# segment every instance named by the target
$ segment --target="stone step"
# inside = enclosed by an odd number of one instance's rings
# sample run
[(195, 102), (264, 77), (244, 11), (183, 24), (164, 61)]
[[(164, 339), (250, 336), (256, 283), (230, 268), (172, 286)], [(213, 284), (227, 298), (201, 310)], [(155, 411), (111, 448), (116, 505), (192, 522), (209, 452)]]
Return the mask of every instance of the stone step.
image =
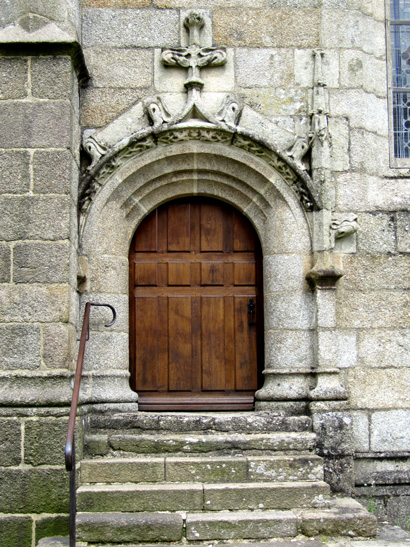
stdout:
[(80, 486), (77, 491), (77, 509), (81, 512), (143, 512), (166, 511), (207, 511), (236, 510), (285, 509), (311, 507), (313, 503), (329, 495), (329, 487), (326, 483), (319, 481), (315, 482), (299, 481), (297, 482), (267, 483), (243, 483), (215, 484), (193, 483), (120, 484), (97, 484)]
[(166, 413), (140, 412), (109, 415), (95, 413), (89, 416), (88, 420), (89, 426), (92, 430), (112, 431), (151, 431), (156, 433), (160, 431), (179, 432), (232, 432), (253, 433), (291, 431), (311, 431), (311, 418), (304, 416), (287, 417), (277, 413), (267, 411), (253, 412), (239, 412), (231, 413), (227, 412), (209, 413), (204, 412), (198, 413), (193, 412), (187, 413), (180, 412)]
[(96, 543), (125, 543), (131, 547), (131, 543), (162, 542), (186, 540), (194, 542), (202, 541), (251, 540), (266, 540), (276, 538), (294, 538), (298, 535), (298, 540), (302, 540), (301, 534), (310, 537), (322, 534), (329, 538), (333, 536), (353, 538), (375, 536), (377, 529), (377, 522), (375, 516), (370, 514), (357, 502), (351, 499), (343, 498), (329, 501), (325, 509), (248, 511), (244, 510), (233, 512), (228, 511), (192, 513), (162, 513), (158, 514), (142, 513), (78, 513), (77, 518), (78, 540)]
[(183, 517), (177, 513), (143, 513), (78, 513), (76, 519), (77, 539), (81, 541), (94, 542), (112, 542), (116, 543), (123, 542), (173, 542), (181, 540), (184, 532), (184, 526)]
[(193, 457), (189, 456), (179, 457), (166, 456), (160, 457), (121, 458), (82, 460), (81, 465), (81, 483), (123, 483), (154, 482), (208, 482), (217, 483), (271, 481), (312, 481), (323, 480), (323, 459), (314, 455), (295, 455), (293, 456), (255, 456), (217, 457), (201, 456)]
[(272, 454), (276, 452), (297, 453), (302, 451), (306, 452), (313, 451), (315, 444), (315, 434), (310, 432), (280, 432), (251, 434), (239, 433), (212, 433), (206, 434), (184, 433), (176, 433), (164, 434), (156, 432), (156, 435), (146, 433), (136, 434), (123, 433), (104, 436), (100, 435), (87, 435), (85, 442), (85, 452), (87, 456), (107, 454), (111, 451), (128, 453), (151, 454), (171, 453), (178, 454), (206, 453), (231, 454), (241, 454), (245, 452), (253, 454)]

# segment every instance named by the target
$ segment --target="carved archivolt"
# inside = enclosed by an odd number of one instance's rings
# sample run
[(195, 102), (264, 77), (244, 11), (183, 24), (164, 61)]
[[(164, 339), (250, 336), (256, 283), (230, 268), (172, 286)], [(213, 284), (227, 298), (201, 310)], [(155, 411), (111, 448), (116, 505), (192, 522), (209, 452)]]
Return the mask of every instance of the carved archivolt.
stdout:
[(93, 167), (83, 180), (80, 192), (80, 212), (85, 214), (99, 190), (116, 170), (129, 160), (159, 146), (167, 146), (193, 140), (213, 143), (217, 143), (240, 148), (262, 159), (276, 170), (287, 184), (295, 191), (305, 210), (310, 211), (320, 208), (320, 199), (313, 186), (308, 175), (291, 166), (289, 160), (285, 155), (268, 148), (264, 143), (258, 142), (243, 132), (239, 133), (210, 126), (196, 127), (184, 127), (184, 123), (179, 125), (181, 126), (163, 130), (159, 135), (154, 132), (154, 128), (147, 134), (129, 141), (123, 148), (118, 149), (114, 148), (96, 162), (93, 156)]

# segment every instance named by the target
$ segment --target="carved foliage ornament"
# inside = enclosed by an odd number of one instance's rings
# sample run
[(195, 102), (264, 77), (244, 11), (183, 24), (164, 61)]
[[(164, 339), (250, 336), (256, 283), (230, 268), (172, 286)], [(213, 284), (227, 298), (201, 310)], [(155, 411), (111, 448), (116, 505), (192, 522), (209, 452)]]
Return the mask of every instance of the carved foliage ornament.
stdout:
[(188, 128), (179, 127), (165, 131), (156, 136), (150, 135), (134, 141), (107, 160), (100, 170), (90, 177), (80, 198), (81, 213), (86, 213), (89, 207), (99, 190), (113, 173), (131, 159), (159, 145), (168, 145), (193, 140), (230, 145), (240, 148), (262, 159), (276, 170), (291, 188), (295, 191), (304, 207), (308, 212), (314, 209), (315, 200), (306, 180), (298, 178), (297, 174), (292, 169), (277, 153), (257, 143), (252, 138), (215, 128)]

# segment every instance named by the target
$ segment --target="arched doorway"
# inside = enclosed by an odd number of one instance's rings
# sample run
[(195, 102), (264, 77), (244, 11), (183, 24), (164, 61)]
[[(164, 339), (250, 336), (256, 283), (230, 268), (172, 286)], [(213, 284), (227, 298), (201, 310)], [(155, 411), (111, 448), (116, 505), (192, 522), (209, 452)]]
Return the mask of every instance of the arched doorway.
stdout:
[(253, 409), (254, 391), (261, 385), (260, 374), (263, 364), (262, 258), (261, 247), (256, 232), (248, 220), (230, 205), (213, 199), (192, 197), (169, 202), (157, 208), (141, 223), (132, 240), (129, 257), (130, 271), (130, 358), (131, 388), (139, 393), (139, 409), (144, 410), (213, 410)]

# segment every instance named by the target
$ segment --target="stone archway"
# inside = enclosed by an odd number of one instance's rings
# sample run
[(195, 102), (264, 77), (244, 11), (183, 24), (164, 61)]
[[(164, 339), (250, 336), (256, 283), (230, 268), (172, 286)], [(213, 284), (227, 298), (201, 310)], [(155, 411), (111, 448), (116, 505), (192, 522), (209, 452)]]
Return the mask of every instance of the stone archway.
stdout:
[[(305, 274), (311, 267), (311, 245), (308, 221), (297, 194), (278, 171), (263, 159), (245, 150), (221, 143), (190, 140), (171, 144), (158, 144), (137, 155), (132, 154), (110, 172), (96, 192), (84, 218), (81, 235), (81, 252), (88, 261), (89, 277), (88, 299), (101, 300), (110, 298), (126, 318), (121, 321), (115, 333), (100, 335), (111, 349), (107, 352), (103, 352), (103, 343), (91, 345), (87, 371), (94, 379), (92, 385), (97, 386), (93, 399), (122, 402), (135, 400), (128, 383), (128, 248), (136, 228), (150, 211), (169, 200), (190, 195), (214, 197), (232, 205), (246, 216), (255, 227), (262, 245), (265, 301), (265, 375), (276, 375), (276, 394), (270, 390), (267, 398), (279, 401), (306, 401), (314, 357), (314, 298), (305, 281)], [(262, 390), (257, 396), (263, 406), (266, 400)]]

